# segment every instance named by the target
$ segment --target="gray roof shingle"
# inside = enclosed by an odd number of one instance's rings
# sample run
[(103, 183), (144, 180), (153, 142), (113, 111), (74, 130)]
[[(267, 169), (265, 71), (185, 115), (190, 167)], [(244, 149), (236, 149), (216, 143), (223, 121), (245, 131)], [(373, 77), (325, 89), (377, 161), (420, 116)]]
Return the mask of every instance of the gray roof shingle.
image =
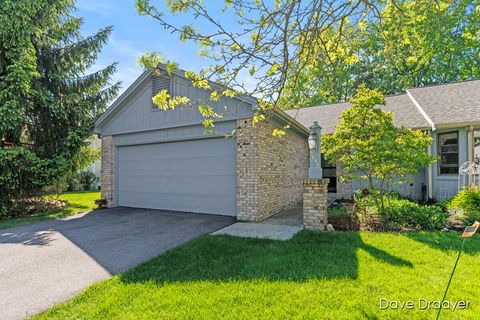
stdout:
[[(350, 103), (346, 102), (344, 103), (330, 104), (304, 108), (287, 110), (285, 112), (294, 118), (304, 126), (308, 128), (312, 125), (314, 121), (317, 121), (322, 128), (322, 132), (327, 133), (333, 133), (340, 120), (339, 119), (343, 111), (351, 107)], [(420, 113), (407, 95), (403, 94), (403, 95), (391, 96), (385, 97), (386, 103), (384, 109), (389, 112), (393, 112), (394, 120), (395, 125), (421, 129), (425, 128), (429, 128), (429, 124)]]
[(480, 80), (472, 80), (463, 82), (409, 89), (409, 91), (425, 112), (437, 126), (457, 124), (475, 123), (480, 121)]
[[(465, 123), (480, 123), (480, 80), (479, 80), (410, 89), (408, 90), (425, 112), (435, 124), (437, 126)], [(347, 102), (343, 103), (329, 104), (298, 109), (284, 110), (287, 114), (294, 118), (304, 126), (308, 128), (312, 125), (316, 120), (322, 128), (324, 133), (333, 133), (339, 122), (339, 118), (343, 111), (349, 108), (351, 104)], [(419, 111), (407, 94), (391, 96), (385, 97), (386, 103), (384, 107), (385, 110), (393, 113), (394, 121), (397, 126), (403, 126), (418, 129), (426, 129), (431, 127)]]

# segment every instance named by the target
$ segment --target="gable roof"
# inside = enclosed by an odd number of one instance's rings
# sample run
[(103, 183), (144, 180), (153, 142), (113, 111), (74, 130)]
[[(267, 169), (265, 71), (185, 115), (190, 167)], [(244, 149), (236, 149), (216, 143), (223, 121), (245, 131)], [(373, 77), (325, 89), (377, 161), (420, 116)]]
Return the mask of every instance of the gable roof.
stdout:
[[(153, 76), (153, 70), (145, 70), (106, 110), (95, 122), (93, 133), (97, 134), (101, 134), (103, 128), (105, 128), (115, 117), (118, 114), (127, 107), (125, 102), (130, 98), (136, 89), (140, 87), (147, 81), (151, 81)], [(257, 99), (253, 97), (245, 95), (236, 95), (234, 98), (245, 102), (251, 105), (254, 111), (257, 107)], [(172, 71), (173, 75), (186, 79), (184, 70), (177, 68)], [(224, 88), (216, 83), (209, 81), (209, 85), (215, 90), (221, 90)], [(157, 67), (165, 72), (167, 71), (165, 64), (159, 64)]]
[[(432, 128), (431, 120), (436, 127), (475, 124), (480, 123), (480, 80), (472, 80), (463, 82), (417, 88), (406, 90), (412, 97), (407, 94), (403, 94), (385, 97), (386, 105), (382, 106), (385, 110), (393, 113), (395, 125), (408, 127), (414, 129), (428, 129)], [(328, 104), (297, 109), (286, 110), (285, 112), (306, 127), (310, 127), (317, 120), (324, 133), (333, 133), (340, 120), (339, 119), (343, 111), (352, 106), (348, 101), (344, 103)]]
[[(103, 130), (113, 121), (115, 121), (115, 117), (128, 107), (128, 103), (129, 101), (135, 93), (137, 89), (141, 89), (142, 85), (152, 80), (153, 74), (152, 70), (146, 70), (124, 91), (96, 121), (93, 133), (101, 135)], [(308, 137), (309, 132), (307, 128), (294, 119), (293, 119), (282, 110), (274, 110), (273, 116), (272, 120), (283, 126), (287, 124), (290, 125), (291, 129), (300, 134)], [(258, 107), (258, 102), (256, 97), (241, 94), (236, 96), (233, 98), (248, 103), (254, 112)], [(219, 84), (209, 80), (209, 84), (213, 90), (222, 90), (225, 88)], [(187, 79), (185, 76), (185, 71), (177, 68), (172, 73), (181, 78)], [(159, 63), (158, 67), (166, 71), (165, 65)]]

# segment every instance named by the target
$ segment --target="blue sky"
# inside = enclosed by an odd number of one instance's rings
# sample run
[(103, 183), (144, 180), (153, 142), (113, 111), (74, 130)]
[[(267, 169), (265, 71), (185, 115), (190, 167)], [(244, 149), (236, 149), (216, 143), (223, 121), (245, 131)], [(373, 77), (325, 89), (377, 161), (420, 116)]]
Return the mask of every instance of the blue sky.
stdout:
[[(139, 76), (142, 71), (136, 64), (136, 59), (145, 52), (158, 51), (168, 60), (176, 61), (183, 69), (197, 71), (209, 65), (208, 60), (199, 57), (197, 48), (194, 44), (181, 42), (176, 34), (171, 34), (160, 26), (157, 21), (145, 16), (138, 16), (134, 6), (135, 0), (77, 0), (76, 6), (78, 10), (75, 15), (83, 17), (85, 21), (81, 31), (84, 36), (88, 36), (103, 27), (111, 25), (114, 29), (109, 41), (100, 56), (94, 69), (100, 68), (115, 62), (119, 62), (118, 71), (113, 80), (122, 81), (122, 92)], [(181, 25), (188, 24), (187, 17), (174, 16), (175, 22)]]

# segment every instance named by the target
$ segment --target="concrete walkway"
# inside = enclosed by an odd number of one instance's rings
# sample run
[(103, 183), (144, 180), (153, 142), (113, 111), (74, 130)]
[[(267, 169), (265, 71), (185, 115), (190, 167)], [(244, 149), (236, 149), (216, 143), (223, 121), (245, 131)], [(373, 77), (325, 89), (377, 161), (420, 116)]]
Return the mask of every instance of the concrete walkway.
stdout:
[(233, 223), (235, 218), (221, 216), (186, 213), (175, 213), (156, 210), (121, 208), (94, 211), (86, 214), (80, 214), (64, 219), (48, 221), (9, 229), (0, 230), (0, 319), (20, 319), (31, 316), (48, 308), (55, 304), (69, 299), (93, 283), (109, 278), (114, 274), (124, 271), (148, 259), (201, 235), (220, 229)]
[(212, 233), (214, 235), (227, 235), (252, 238), (259, 238), (277, 240), (289, 240), (297, 233), (303, 229), (303, 224), (302, 207), (295, 207), (285, 211), (271, 217), (260, 223), (245, 223), (239, 222), (231, 225)]
[(292, 238), (295, 234), (304, 228), (299, 226), (277, 225), (272, 225), (261, 223), (245, 223), (239, 222), (234, 224), (212, 233), (212, 235), (227, 235), (250, 238), (256, 238), (276, 240), (288, 240)]

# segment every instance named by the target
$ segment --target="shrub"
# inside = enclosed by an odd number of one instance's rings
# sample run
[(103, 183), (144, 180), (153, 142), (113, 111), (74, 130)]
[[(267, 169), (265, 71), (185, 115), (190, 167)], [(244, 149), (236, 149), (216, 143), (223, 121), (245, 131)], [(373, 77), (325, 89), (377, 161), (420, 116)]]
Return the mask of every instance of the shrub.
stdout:
[(385, 219), (391, 227), (398, 228), (411, 228), (431, 230), (438, 229), (445, 227), (448, 214), (443, 211), (441, 207), (434, 205), (428, 206), (422, 205), (406, 200), (392, 200), (389, 206), (385, 207), (380, 213)]
[(78, 174), (78, 181), (83, 191), (84, 190), (91, 190), (93, 186), (93, 184), (96, 180), (96, 178), (95, 174), (87, 170), (85, 171), (83, 171)]
[(328, 222), (332, 224), (336, 230), (349, 231), (358, 231), (360, 228), (360, 222), (355, 212), (353, 212), (353, 203), (342, 203), (334, 202), (329, 206), (328, 211)]
[(24, 202), (33, 197), (38, 196), (41, 192), (41, 188), (45, 185), (47, 181), (51, 184), (57, 175), (61, 173), (64, 169), (65, 162), (60, 161), (56, 162), (48, 159), (42, 159), (32, 152), (22, 147), (8, 149), (0, 148), (0, 216), (5, 217), (12, 217), (20, 214), (24, 206), (28, 206)]
[(446, 199), (437, 201), (433, 200), (432, 204), (434, 204), (439, 207), (442, 208), (443, 211), (448, 211), (448, 208), (452, 200), (452, 198), (450, 198)]
[(456, 195), (450, 202), (448, 206), (449, 211), (456, 211), (461, 214), (459, 214), (461, 220), (466, 224), (471, 224), (476, 221), (480, 221), (480, 188), (472, 188), (463, 190)]

